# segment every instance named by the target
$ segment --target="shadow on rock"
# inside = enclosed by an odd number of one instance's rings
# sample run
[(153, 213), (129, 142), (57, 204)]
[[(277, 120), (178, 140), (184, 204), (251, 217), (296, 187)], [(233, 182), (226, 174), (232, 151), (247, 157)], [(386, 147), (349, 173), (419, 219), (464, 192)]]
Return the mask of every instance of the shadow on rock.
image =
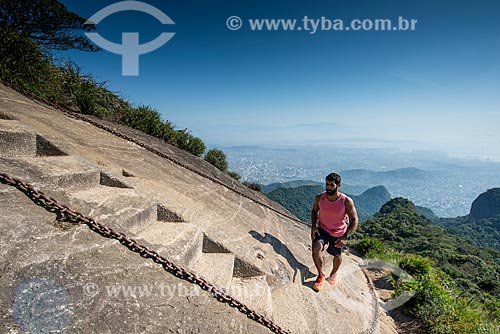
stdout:
[(300, 273), (301, 281), (303, 285), (309, 284), (305, 280), (316, 275), (310, 272), (308, 267), (297, 260), (291, 251), (278, 239), (271, 234), (267, 233), (267, 232), (263, 235), (256, 231), (252, 230), (248, 233), (253, 237), (262, 243), (266, 243), (271, 245), (276, 253), (280, 255), (285, 258), (290, 266), (294, 271), (293, 282), (295, 282), (297, 274)]

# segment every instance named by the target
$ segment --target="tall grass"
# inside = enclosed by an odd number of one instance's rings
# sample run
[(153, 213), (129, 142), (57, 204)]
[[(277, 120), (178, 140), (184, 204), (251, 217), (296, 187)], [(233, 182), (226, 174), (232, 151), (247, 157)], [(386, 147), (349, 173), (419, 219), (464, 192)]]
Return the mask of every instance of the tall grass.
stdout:
[(28, 37), (0, 26), (0, 37), (2, 41), (0, 45), (0, 78), (34, 95), (60, 105), (80, 112), (127, 125), (163, 140), (197, 156), (201, 156), (207, 150), (204, 142), (199, 138), (192, 135), (187, 129), (177, 130), (171, 122), (162, 120), (159, 112), (150, 106), (138, 105), (132, 105), (108, 89), (105, 82), (97, 82), (92, 76), (83, 74), (80, 68), (74, 63), (68, 62), (60, 66), (54, 65), (51, 55), (40, 51), (39, 47)]
[(68, 62), (61, 69), (64, 74), (62, 84), (64, 91), (65, 97), (70, 101), (84, 114), (89, 114), (104, 118), (109, 118), (116, 114), (122, 108), (124, 108), (127, 103), (109, 90), (104, 82), (99, 83), (90, 76), (81, 73), (81, 69), (74, 63)]
[(64, 96), (61, 82), (64, 75), (59, 68), (53, 66), (50, 56), (40, 51), (37, 45), (27, 37), (0, 26), (0, 34), (2, 41), (0, 44), (0, 78), (17, 86), (35, 95), (56, 103), (64, 103)]

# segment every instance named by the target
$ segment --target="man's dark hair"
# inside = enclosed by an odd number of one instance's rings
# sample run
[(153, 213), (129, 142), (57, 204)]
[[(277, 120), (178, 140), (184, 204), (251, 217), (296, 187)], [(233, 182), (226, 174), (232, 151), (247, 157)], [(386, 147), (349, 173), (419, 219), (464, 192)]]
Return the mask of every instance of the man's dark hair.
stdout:
[(327, 175), (326, 178), (327, 181), (334, 181), (338, 186), (341, 182), (341, 176), (336, 173), (331, 173)]

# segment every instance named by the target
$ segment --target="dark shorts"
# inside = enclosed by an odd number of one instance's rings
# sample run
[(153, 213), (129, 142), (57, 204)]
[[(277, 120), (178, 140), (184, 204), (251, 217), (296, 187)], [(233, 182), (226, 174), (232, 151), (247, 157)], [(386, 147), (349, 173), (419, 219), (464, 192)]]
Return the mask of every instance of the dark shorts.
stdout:
[(342, 237), (334, 237), (332, 236), (327, 232), (321, 228), (318, 227), (319, 236), (317, 233), (313, 241), (313, 243), (319, 243), (323, 245), (322, 247), (322, 251), (324, 250), (325, 246), (328, 246), (327, 251), (330, 254), (334, 256), (340, 256), (342, 251), (343, 251), (343, 248), (339, 248), (335, 246), (335, 242)]

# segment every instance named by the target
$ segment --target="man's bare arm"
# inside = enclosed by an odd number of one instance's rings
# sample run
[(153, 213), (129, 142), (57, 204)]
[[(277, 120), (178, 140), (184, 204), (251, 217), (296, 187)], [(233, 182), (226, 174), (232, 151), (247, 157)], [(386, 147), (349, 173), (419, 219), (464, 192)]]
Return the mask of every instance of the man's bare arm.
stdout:
[[(358, 224), (358, 218), (354, 203), (352, 199), (348, 197), (346, 200), (345, 204), (346, 212), (349, 218), (349, 224), (348, 228), (346, 232), (347, 234), (351, 235), (356, 231)], [(343, 238), (339, 238), (335, 243), (335, 247), (342, 248), (346, 246), (347, 242), (347, 238), (344, 236)]]
[(317, 232), (317, 224), (319, 207), (320, 195), (317, 195), (315, 198), (314, 204), (312, 209), (311, 212), (311, 239), (314, 240), (314, 236)]
[(356, 209), (353, 201), (351, 198), (347, 198), (346, 201), (345, 205), (346, 209), (346, 212), (349, 218), (349, 226), (347, 232), (348, 234), (352, 235), (356, 230), (358, 226), (358, 217)]

